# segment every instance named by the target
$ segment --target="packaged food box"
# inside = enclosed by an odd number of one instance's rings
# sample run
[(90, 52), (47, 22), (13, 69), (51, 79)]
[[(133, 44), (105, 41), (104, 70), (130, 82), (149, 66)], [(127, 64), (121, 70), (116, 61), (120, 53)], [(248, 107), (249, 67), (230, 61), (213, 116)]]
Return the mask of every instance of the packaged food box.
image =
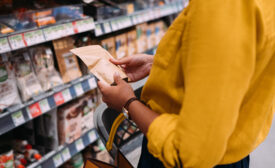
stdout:
[(101, 46), (105, 49), (115, 58), (116, 58), (116, 52), (115, 39), (114, 37), (111, 37), (101, 40)]
[(123, 33), (125, 34), (122, 34), (115, 36), (115, 40), (116, 52), (116, 58), (119, 59), (127, 56), (127, 34)]
[(78, 78), (82, 76), (76, 56), (72, 53), (69, 51), (74, 48), (74, 40), (70, 37), (66, 37), (68, 38), (65, 38), (53, 41), (54, 48), (57, 60), (60, 73), (64, 83), (71, 81)]
[(137, 38), (136, 37), (137, 41), (137, 52), (140, 53), (145, 52), (147, 49), (147, 36), (146, 38), (147, 24), (145, 23), (141, 24), (136, 26)]
[(59, 140), (59, 144), (61, 145), (65, 143), (72, 143), (72, 142), (80, 137), (82, 133), (82, 128), (81, 126), (82, 118), (81, 114), (83, 113), (82, 111), (83, 109), (79, 101), (76, 101), (61, 107), (58, 110), (58, 128)]
[(127, 32), (127, 55), (129, 56), (133, 55), (137, 53), (137, 46), (136, 42), (137, 36), (136, 36), (137, 34), (135, 30), (134, 30)]

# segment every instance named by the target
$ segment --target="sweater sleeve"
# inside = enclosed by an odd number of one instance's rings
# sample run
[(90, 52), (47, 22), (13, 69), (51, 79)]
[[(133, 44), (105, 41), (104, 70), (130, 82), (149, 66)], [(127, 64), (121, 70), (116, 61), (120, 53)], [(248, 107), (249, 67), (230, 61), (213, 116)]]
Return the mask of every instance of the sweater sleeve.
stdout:
[(183, 74), (185, 89), (185, 95), (179, 115), (171, 114), (162, 114), (152, 122), (147, 133), (148, 143), (148, 149), (154, 156), (158, 158), (168, 167), (207, 168), (213, 167), (219, 163), (223, 157), (227, 147), (227, 143), (231, 135), (235, 128), (242, 102), (247, 91), (255, 68), (256, 54), (256, 47), (260, 39), (257, 35), (258, 28), (257, 17), (257, 9), (254, 1), (240, 0), (224, 0), (226, 1), (214, 0), (209, 1), (201, 0), (192, 0), (189, 5), (188, 18), (188, 24), (184, 33), (187, 37), (183, 44), (187, 46), (182, 54), (186, 56), (182, 61)]

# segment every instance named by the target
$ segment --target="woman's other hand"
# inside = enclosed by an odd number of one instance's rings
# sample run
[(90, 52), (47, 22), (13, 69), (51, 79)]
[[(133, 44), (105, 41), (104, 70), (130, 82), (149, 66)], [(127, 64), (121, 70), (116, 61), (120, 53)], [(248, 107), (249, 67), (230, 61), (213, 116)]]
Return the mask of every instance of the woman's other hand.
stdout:
[(125, 72), (132, 82), (134, 82), (142, 79), (149, 75), (152, 66), (153, 60), (153, 55), (141, 54), (137, 54), (132, 56), (122, 58), (122, 59), (117, 60), (115, 59), (110, 59), (110, 60), (113, 64), (121, 66)]

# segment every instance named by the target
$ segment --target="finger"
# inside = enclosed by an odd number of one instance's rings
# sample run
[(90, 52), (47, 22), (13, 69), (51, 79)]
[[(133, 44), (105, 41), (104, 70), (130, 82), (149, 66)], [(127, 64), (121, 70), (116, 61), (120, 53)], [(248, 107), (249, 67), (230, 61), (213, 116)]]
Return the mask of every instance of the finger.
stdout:
[(114, 73), (114, 82), (118, 85), (122, 83), (123, 81), (118, 73)]
[(98, 86), (101, 92), (103, 91), (101, 90), (103, 90), (107, 87), (109, 86), (105, 83), (101, 81), (98, 81)]
[(131, 58), (129, 57), (125, 57), (118, 60), (118, 59), (111, 58), (110, 61), (111, 62), (114, 64), (119, 65), (128, 64), (130, 62)]

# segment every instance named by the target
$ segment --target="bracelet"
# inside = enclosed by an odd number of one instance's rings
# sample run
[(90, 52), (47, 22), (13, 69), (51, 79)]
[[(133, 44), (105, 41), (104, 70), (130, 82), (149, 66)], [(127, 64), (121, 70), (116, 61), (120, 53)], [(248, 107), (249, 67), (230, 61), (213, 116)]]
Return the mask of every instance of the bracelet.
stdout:
[(127, 101), (123, 107), (127, 110), (130, 110), (128, 108), (130, 104), (134, 101), (139, 100), (137, 97), (132, 97), (134, 98), (131, 98)]

